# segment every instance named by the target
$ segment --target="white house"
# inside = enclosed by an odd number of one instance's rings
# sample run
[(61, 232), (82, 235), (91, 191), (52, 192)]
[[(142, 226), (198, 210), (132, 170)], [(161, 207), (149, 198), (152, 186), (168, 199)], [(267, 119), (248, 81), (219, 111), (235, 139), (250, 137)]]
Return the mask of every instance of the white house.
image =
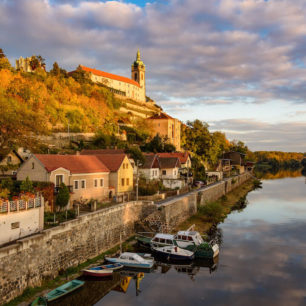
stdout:
[(145, 154), (144, 157), (145, 157), (145, 161), (143, 165), (140, 167), (139, 168), (139, 174), (148, 180), (152, 180), (159, 179), (160, 177), (160, 165), (158, 156), (155, 154)]

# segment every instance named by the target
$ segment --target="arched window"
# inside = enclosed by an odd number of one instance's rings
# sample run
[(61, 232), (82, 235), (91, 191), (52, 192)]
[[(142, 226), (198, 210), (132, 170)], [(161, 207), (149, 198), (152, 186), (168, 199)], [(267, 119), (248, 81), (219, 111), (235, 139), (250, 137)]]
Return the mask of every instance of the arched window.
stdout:
[(137, 73), (135, 73), (134, 78), (135, 81), (137, 81)]

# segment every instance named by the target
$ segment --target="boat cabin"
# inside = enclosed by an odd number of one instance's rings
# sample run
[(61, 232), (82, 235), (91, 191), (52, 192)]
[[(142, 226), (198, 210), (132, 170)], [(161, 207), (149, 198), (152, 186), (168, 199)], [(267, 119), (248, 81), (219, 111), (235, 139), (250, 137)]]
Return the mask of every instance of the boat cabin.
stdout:
[(194, 243), (195, 245), (199, 245), (203, 243), (204, 243), (203, 239), (199, 233), (195, 231), (179, 231), (174, 237), (174, 238), (178, 243), (181, 242), (189, 243)]
[(151, 241), (151, 243), (155, 246), (159, 246), (174, 245), (173, 238), (174, 240), (174, 236), (170, 234), (163, 234), (159, 233), (155, 235)]

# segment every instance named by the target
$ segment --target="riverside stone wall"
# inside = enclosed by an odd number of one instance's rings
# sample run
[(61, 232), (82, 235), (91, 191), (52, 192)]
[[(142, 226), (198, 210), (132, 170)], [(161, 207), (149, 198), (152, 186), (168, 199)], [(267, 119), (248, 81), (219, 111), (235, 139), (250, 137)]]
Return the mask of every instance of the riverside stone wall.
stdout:
[[(57, 227), (43, 231), (39, 234), (19, 240), (10, 246), (0, 248), (0, 305), (9, 301), (23, 292), (28, 286), (39, 286), (45, 278), (56, 276), (60, 271), (79, 264), (113, 247), (120, 242), (120, 232), (123, 241), (134, 234), (136, 222), (145, 218), (158, 208), (153, 202), (138, 201), (120, 204), (109, 208), (83, 215), (74, 220), (66, 222)], [(235, 178), (220, 182), (201, 191), (196, 191), (169, 201), (165, 204), (159, 206), (163, 219), (171, 225), (178, 224), (197, 212), (197, 202), (201, 205), (219, 198), (228, 192), (237, 187), (252, 176), (248, 172)]]
[(251, 178), (251, 174), (247, 172), (238, 176), (226, 180), (207, 187), (204, 189), (199, 191), (195, 191), (183, 197), (178, 198), (161, 205), (161, 211), (163, 219), (169, 226), (174, 226), (184, 221), (193, 215), (197, 212), (197, 204), (204, 205), (209, 202), (217, 200), (224, 195), (242, 184), (250, 178)]
[(135, 222), (144, 218), (154, 210), (156, 209), (152, 202), (143, 202), (139, 201), (126, 203), (114, 206), (106, 209), (81, 216), (77, 219), (66, 222), (57, 227), (43, 231), (41, 234), (37, 234), (27, 238), (19, 240), (14, 244), (0, 249), (0, 305), (21, 294), (29, 286), (39, 286), (45, 277), (53, 277), (57, 275), (59, 271), (79, 264), (90, 258), (94, 257), (119, 243), (121, 234), (123, 241), (135, 233)]

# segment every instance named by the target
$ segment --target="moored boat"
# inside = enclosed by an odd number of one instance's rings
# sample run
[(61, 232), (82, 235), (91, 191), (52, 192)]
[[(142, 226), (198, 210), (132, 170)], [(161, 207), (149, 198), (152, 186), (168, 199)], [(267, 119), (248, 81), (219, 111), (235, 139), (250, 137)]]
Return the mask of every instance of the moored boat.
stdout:
[(116, 263), (114, 264), (110, 264), (99, 266), (93, 267), (86, 269), (82, 270), (83, 274), (88, 276), (101, 277), (108, 276), (112, 275), (113, 271), (119, 270), (119, 269), (123, 268), (123, 265)]
[(47, 302), (45, 298), (43, 297), (38, 297), (29, 305), (34, 306), (43, 306), (47, 305)]
[(156, 255), (160, 257), (168, 260), (179, 261), (188, 261), (194, 259), (194, 253), (190, 251), (183, 249), (177, 246), (175, 246), (171, 245), (173, 246), (156, 247), (152, 247), (152, 249), (156, 254)]
[(72, 280), (53, 290), (47, 293), (44, 297), (44, 299), (48, 302), (54, 301), (55, 300), (76, 290), (82, 286), (83, 286), (85, 282), (84, 281), (76, 280)]
[(155, 234), (153, 238), (150, 238), (150, 236), (145, 236), (146, 233), (141, 233), (137, 237), (138, 242), (143, 246), (147, 246), (149, 242), (151, 248), (152, 247), (177, 246), (195, 253), (195, 258), (206, 259), (212, 258), (216, 257), (219, 253), (219, 248), (218, 244), (213, 243), (205, 242), (199, 233), (195, 231), (179, 231), (176, 235), (160, 233)]
[(149, 258), (145, 258), (136, 253), (127, 252), (123, 252), (119, 257), (113, 258), (106, 257), (105, 259), (109, 262), (113, 263), (117, 263), (121, 264), (126, 267), (149, 269), (154, 265), (154, 259)]

